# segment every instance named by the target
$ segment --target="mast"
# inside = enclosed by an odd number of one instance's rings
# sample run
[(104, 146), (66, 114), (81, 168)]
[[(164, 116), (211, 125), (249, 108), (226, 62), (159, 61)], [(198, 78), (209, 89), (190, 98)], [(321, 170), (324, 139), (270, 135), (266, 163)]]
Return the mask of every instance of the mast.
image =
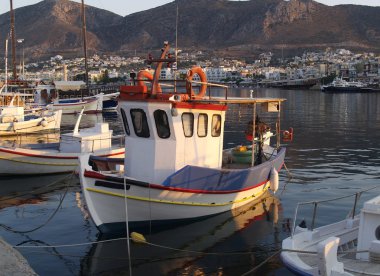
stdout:
[(85, 9), (84, 0), (81, 0), (81, 8), (82, 26), (82, 31), (83, 45), (85, 64), (85, 77), (86, 87), (88, 90), (88, 83), (89, 85), (88, 76), (88, 70), (87, 55), (87, 51), (86, 30), (86, 26)]
[(7, 94), (8, 90), (8, 36), (5, 41), (5, 91)]
[(12, 57), (13, 75), (13, 79), (15, 80), (17, 79), (16, 60), (16, 50), (15, 31), (15, 22), (13, 6), (13, 0), (10, 0), (10, 11), (11, 27), (10, 25), (11, 30), (10, 31), (11, 35), (12, 53)]

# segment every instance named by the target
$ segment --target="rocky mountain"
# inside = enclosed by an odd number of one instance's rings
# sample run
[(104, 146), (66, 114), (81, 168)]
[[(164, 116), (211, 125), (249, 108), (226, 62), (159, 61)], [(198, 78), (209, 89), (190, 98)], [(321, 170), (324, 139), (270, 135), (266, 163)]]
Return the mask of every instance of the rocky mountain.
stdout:
[[(160, 48), (164, 40), (175, 43), (176, 4), (179, 10), (178, 37), (179, 48), (186, 49), (213, 50), (215, 54), (249, 56), (261, 51), (285, 49), (289, 51), (302, 52), (307, 49), (314, 49), (330, 47), (380, 52), (380, 7), (374, 7), (351, 5), (327, 6), (311, 0), (262, 0), (240, 1), (216, 0), (178, 0), (159, 7), (123, 17), (107, 11), (92, 7), (86, 5), (88, 48), (90, 52), (122, 52), (134, 51), (145, 52), (150, 49)], [(24, 7), (15, 10), (17, 38), (25, 38), (24, 47), (30, 57), (50, 56), (54, 54), (69, 55), (81, 55), (82, 49), (80, 4), (66, 0), (45, 0), (34, 5)], [(9, 12), (0, 16), (0, 41), (4, 41), (9, 29)]]

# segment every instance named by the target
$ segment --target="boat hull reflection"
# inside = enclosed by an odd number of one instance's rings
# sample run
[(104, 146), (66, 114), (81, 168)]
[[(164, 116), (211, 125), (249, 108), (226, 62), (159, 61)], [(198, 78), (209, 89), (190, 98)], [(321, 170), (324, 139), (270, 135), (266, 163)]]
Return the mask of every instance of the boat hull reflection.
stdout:
[[(195, 261), (208, 261), (205, 259), (220, 255), (224, 258), (231, 258), (231, 256), (223, 255), (226, 251), (250, 251), (249, 239), (259, 240), (273, 232), (273, 224), (278, 224), (280, 203), (276, 197), (272, 196), (268, 192), (261, 198), (249, 204), (230, 211), (185, 225), (173, 225), (164, 229), (153, 227), (145, 229), (147, 243), (130, 243), (131, 251), (132, 272), (136, 275), (142, 275), (148, 271), (155, 275), (177, 275), (179, 271), (191, 269)], [(97, 275), (105, 272), (110, 273), (114, 272), (129, 271), (128, 263), (127, 242), (125, 238), (120, 240), (95, 244), (88, 253), (81, 266), (83, 275)], [(235, 249), (235, 241), (232, 246), (226, 244), (247, 235), (247, 239), (238, 244), (241, 248)], [(122, 238), (126, 235), (115, 236), (100, 234), (99, 241), (110, 239)], [(242, 235), (242, 231), (249, 231), (246, 235)], [(242, 258), (238, 254), (233, 257)], [(224, 247), (223, 252), (218, 251)], [(208, 255), (211, 251), (214, 255)]]

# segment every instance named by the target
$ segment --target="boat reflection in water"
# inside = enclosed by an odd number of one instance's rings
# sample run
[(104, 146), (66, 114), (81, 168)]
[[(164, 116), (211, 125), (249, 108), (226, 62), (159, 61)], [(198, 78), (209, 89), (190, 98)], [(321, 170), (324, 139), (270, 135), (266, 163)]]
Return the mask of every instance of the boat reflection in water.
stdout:
[[(131, 241), (130, 246), (132, 269), (133, 275), (179, 275), (183, 274), (192, 275), (201, 271), (207, 274), (218, 271), (203, 271), (208, 269), (223, 270), (233, 269), (234, 273), (239, 271), (243, 273), (259, 263), (256, 261), (257, 249), (254, 249), (256, 243), (263, 244), (263, 240), (270, 239), (272, 247), (275, 243), (280, 244), (279, 231), (275, 230), (279, 219), (280, 202), (276, 197), (272, 196), (267, 192), (263, 197), (249, 204), (227, 212), (188, 224), (162, 229), (155, 228), (147, 229), (145, 236), (147, 243), (136, 243)], [(114, 272), (120, 275), (129, 272), (128, 245), (125, 236), (115, 236), (100, 234), (98, 241), (121, 238), (119, 240), (94, 244), (81, 265), (82, 275), (98, 275), (105, 272), (110, 275)], [(263, 251), (267, 255), (271, 248), (266, 247)]]
[(14, 177), (0, 176), (0, 209), (17, 206), (24, 204), (38, 204), (46, 200), (44, 195), (57, 189), (77, 184), (78, 182), (77, 178), (72, 174), (63, 174), (28, 177)]
[(59, 141), (60, 133), (61, 132), (57, 131), (55, 132), (30, 134), (24, 135), (26, 134), (11, 136), (3, 137), (0, 141), (0, 146), (9, 148), (16, 147), (24, 146), (30, 144), (54, 143), (60, 142)]

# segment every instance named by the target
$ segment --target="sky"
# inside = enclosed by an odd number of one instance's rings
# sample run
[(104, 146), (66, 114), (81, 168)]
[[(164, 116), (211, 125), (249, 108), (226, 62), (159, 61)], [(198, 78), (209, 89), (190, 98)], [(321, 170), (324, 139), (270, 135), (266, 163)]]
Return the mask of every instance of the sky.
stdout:
[[(166, 4), (175, 1), (173, 0), (109, 0), (84, 0), (85, 4), (111, 11), (115, 13), (123, 16), (137, 12), (149, 9)], [(330, 6), (334, 5), (345, 4), (352, 4), (374, 6), (380, 6), (380, 0), (316, 0), (316, 1)], [(34, 4), (42, 0), (13, 0), (14, 9), (16, 8), (28, 5)], [(9, 9), (9, 0), (0, 0), (0, 14), (6, 13)], [(77, 2), (80, 2), (80, 0), (73, 0)]]

